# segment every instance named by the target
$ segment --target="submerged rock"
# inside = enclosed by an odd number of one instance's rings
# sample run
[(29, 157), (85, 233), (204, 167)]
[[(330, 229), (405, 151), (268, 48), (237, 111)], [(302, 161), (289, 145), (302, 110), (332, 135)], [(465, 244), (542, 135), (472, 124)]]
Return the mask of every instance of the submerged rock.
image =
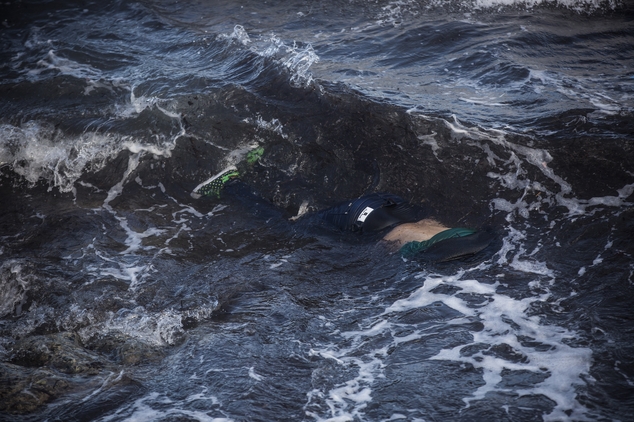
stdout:
[(100, 335), (90, 339), (87, 347), (106, 356), (115, 363), (127, 366), (136, 365), (145, 363), (158, 362), (164, 358), (164, 354), (161, 348), (147, 344), (134, 338), (122, 335), (117, 335), (117, 333), (112, 333), (108, 335)]
[(83, 348), (75, 334), (69, 333), (58, 333), (49, 335), (32, 336), (19, 341), (14, 347), (14, 352), (9, 362), (25, 367), (47, 367), (65, 374), (75, 374), (96, 375), (104, 368), (103, 358), (98, 355)]
[(20, 366), (7, 363), (0, 363), (0, 411), (12, 413), (28, 413), (32, 412), (42, 405), (59, 396), (68, 390), (70, 383), (65, 376), (56, 374), (52, 371), (48, 369), (31, 369)]
[(0, 363), (0, 411), (9, 414), (22, 414), (34, 412), (43, 405), (63, 395), (74, 393), (82, 395), (97, 388), (105, 382), (118, 383), (123, 377), (113, 377), (113, 374), (121, 373), (122, 368), (95, 352), (84, 348), (74, 333), (56, 333), (55, 334), (31, 336), (18, 341), (14, 346), (9, 362)]

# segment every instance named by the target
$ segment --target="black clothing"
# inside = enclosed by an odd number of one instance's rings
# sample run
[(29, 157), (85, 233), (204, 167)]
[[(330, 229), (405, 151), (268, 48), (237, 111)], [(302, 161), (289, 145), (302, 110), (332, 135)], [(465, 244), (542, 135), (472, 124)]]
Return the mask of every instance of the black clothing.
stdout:
[(409, 222), (414, 222), (421, 219), (420, 212), (413, 206), (398, 196), (384, 193), (373, 193), (354, 200), (344, 202), (331, 208), (321, 211), (317, 214), (324, 220), (345, 231), (360, 231), (364, 232), (381, 230), (394, 225)]
[[(318, 213), (320, 218), (344, 231), (363, 232), (374, 232), (396, 225), (409, 222), (416, 222), (425, 217), (422, 213), (420, 208), (415, 207), (396, 195), (383, 193), (373, 193), (354, 200), (347, 201)], [(479, 231), (463, 228), (453, 228), (440, 232), (428, 240), (407, 242), (400, 250), (403, 257), (432, 262), (444, 262), (471, 257), (486, 249), (494, 240), (496, 236), (491, 231)]]

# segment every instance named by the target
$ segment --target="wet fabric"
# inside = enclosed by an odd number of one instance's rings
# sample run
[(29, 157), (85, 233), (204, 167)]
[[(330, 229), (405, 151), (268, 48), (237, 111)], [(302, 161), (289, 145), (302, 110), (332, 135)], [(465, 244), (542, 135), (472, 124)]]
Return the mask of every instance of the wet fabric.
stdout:
[(342, 230), (356, 232), (371, 232), (381, 230), (396, 224), (416, 221), (420, 218), (415, 207), (397, 195), (382, 193), (373, 193), (354, 200), (344, 202), (333, 207), (322, 211), (317, 214), (326, 221)]
[(495, 240), (495, 234), (489, 231), (476, 231), (471, 229), (461, 228), (453, 228), (439, 233), (427, 241), (419, 242), (410, 242), (402, 247), (400, 251), (403, 257), (419, 259), (423, 261), (436, 262), (445, 262), (464, 258), (475, 255), (488, 247)]
[(406, 257), (410, 257), (427, 249), (438, 242), (451, 238), (468, 236), (477, 232), (475, 230), (464, 228), (452, 228), (438, 233), (429, 239), (424, 241), (415, 241), (409, 242), (402, 246), (400, 250), (401, 254)]

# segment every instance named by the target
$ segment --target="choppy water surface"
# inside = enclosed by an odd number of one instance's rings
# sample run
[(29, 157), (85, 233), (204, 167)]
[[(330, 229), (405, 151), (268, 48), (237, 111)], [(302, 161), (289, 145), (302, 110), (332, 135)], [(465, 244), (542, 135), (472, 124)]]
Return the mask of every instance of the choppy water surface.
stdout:
[[(0, 420), (159, 420), (420, 421), (631, 420), (634, 409), (634, 336), (631, 313), (634, 289), (634, 122), (634, 13), (628, 3), (587, 1), (451, 1), (201, 2), (15, 2), (2, 4), (0, 116)], [(425, 264), (389, 253), (375, 238), (338, 233), (315, 219), (314, 211), (366, 193), (388, 191), (423, 205), (447, 226), (493, 227), (499, 241), (479, 259), (440, 265)], [(219, 198), (193, 199), (189, 194), (196, 185), (261, 145), (263, 158)]]

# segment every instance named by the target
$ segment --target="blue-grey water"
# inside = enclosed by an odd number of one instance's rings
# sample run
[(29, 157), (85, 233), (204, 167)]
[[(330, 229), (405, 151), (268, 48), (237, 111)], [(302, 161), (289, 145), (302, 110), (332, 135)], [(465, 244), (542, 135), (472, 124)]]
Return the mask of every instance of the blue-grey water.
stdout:
[[(0, 420), (17, 421), (623, 421), (634, 420), (634, 9), (628, 1), (534, 0), (135, 1), (24, 1), (0, 3)], [(487, 253), (466, 261), (432, 265), (391, 254), (375, 237), (336, 232), (314, 218), (315, 211), (370, 192), (392, 192), (423, 206), (444, 225), (494, 229), (499, 239)], [(195, 185), (262, 146), (264, 156), (219, 197), (191, 198)]]

